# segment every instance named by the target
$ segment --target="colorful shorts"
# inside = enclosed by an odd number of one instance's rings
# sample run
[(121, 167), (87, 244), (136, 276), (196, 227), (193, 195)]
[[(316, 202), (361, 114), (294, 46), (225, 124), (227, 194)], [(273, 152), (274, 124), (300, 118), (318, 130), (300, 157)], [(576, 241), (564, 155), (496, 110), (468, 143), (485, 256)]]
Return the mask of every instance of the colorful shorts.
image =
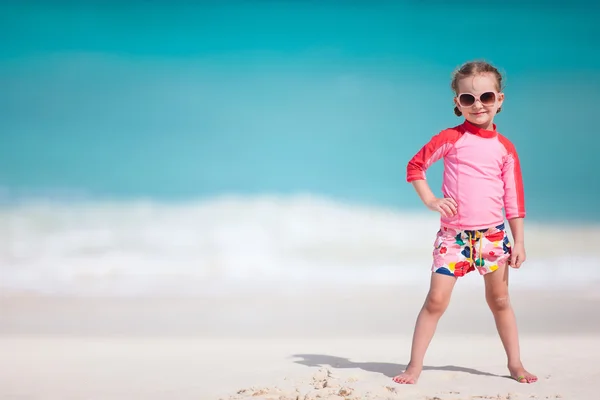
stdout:
[(476, 269), (482, 275), (492, 272), (507, 264), (511, 253), (511, 246), (504, 223), (491, 228), (478, 230), (460, 230), (446, 227), (442, 227), (438, 232), (434, 243), (432, 271), (450, 276), (461, 277)]

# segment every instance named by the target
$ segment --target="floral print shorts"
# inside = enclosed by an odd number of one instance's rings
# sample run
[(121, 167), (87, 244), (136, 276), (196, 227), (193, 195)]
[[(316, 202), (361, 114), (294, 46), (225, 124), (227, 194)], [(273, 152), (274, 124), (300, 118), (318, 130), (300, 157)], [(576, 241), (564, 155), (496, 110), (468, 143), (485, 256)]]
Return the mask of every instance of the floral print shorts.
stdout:
[(492, 272), (507, 264), (511, 253), (511, 246), (504, 223), (491, 228), (478, 230), (460, 230), (447, 227), (442, 227), (438, 232), (434, 243), (432, 272), (439, 273), (456, 277), (461, 277), (476, 269), (482, 275)]

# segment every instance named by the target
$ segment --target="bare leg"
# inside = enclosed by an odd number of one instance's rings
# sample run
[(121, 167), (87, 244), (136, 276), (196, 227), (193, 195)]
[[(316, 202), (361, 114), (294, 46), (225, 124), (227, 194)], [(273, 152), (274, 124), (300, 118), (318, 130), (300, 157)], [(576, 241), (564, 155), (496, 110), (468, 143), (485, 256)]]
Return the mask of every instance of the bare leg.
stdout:
[(537, 377), (525, 370), (520, 358), (520, 350), (517, 325), (514, 311), (510, 303), (508, 288), (508, 283), (509, 267), (506, 265), (497, 270), (488, 274), (484, 275), (486, 296), (486, 300), (493, 314), (499, 335), (507, 355), (509, 372), (512, 377), (519, 382), (524, 383), (531, 383), (537, 381)]
[(456, 280), (456, 278), (451, 276), (437, 273), (432, 273), (429, 292), (417, 319), (413, 336), (410, 362), (403, 373), (393, 378), (395, 382), (403, 384), (412, 384), (416, 383), (422, 370), (425, 354), (435, 332), (439, 320), (448, 306)]

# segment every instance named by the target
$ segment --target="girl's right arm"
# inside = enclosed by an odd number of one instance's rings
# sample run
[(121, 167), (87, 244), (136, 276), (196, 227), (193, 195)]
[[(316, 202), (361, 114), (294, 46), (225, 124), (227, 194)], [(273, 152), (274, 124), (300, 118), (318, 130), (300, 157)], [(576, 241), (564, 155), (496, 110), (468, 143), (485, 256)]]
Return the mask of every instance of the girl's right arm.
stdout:
[(425, 172), (430, 166), (438, 160), (444, 157), (461, 135), (460, 131), (456, 129), (446, 129), (435, 135), (412, 157), (407, 166), (407, 181), (412, 183), (420, 198), (423, 202), (430, 210), (438, 212), (445, 217), (451, 217), (457, 214), (457, 204), (455, 200), (451, 198), (436, 198), (426, 181)]

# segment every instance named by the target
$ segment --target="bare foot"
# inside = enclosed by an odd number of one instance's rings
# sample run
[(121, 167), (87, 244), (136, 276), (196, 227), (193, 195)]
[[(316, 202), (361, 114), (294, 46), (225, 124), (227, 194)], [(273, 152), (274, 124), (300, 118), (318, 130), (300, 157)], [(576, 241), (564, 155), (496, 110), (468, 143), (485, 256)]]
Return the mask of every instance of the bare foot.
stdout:
[(403, 384), (416, 384), (417, 381), (422, 371), (422, 367), (415, 367), (408, 365), (406, 369), (403, 373), (392, 378), (396, 383)]
[(509, 365), (509, 370), (511, 377), (520, 383), (533, 383), (537, 381), (538, 380), (537, 376), (534, 375), (526, 371), (522, 365), (512, 368)]

